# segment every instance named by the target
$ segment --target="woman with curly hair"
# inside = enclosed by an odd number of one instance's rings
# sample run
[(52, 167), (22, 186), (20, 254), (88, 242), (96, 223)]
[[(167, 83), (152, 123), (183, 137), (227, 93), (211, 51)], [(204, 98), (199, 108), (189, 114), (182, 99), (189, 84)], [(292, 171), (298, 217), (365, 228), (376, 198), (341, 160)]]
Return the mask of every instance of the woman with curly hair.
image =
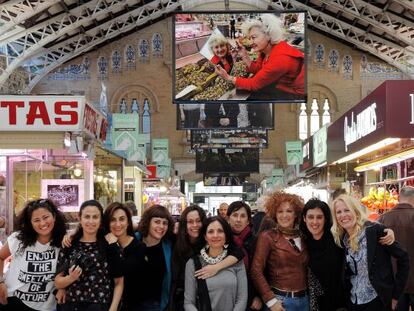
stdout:
[[(61, 242), (66, 231), (65, 224), (65, 219), (63, 214), (52, 201), (41, 199), (28, 202), (18, 217), (18, 227), (19, 231), (12, 233), (8, 238), (6, 244), (0, 249), (0, 296), (1, 310), (14, 311), (28, 311), (35, 310), (50, 311), (55, 310), (56, 306), (55, 296), (52, 293), (54, 289), (54, 281)], [(7, 276), (3, 276), (3, 270), (4, 260), (11, 255), (13, 258)]]
[(265, 207), (268, 216), (276, 222), (276, 227), (270, 230), (263, 231), (258, 237), (255, 254), (251, 268), (251, 278), (257, 290), (261, 295), (263, 300), (271, 311), (301, 311), (309, 309), (309, 304), (307, 290), (307, 274), (308, 252), (300, 236), (299, 225), (300, 216), (304, 205), (303, 200), (297, 195), (277, 191), (271, 194), (266, 202)]

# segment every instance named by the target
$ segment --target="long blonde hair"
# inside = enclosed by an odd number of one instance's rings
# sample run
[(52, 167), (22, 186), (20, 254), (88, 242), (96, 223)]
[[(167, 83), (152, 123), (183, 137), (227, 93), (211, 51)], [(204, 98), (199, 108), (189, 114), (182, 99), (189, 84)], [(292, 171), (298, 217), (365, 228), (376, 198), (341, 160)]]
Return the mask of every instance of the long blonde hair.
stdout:
[(336, 244), (342, 248), (341, 241), (345, 233), (345, 231), (338, 223), (336, 215), (336, 203), (341, 202), (347, 206), (350, 210), (356, 220), (355, 229), (349, 237), (349, 243), (351, 248), (354, 252), (358, 251), (359, 247), (358, 242), (358, 237), (362, 230), (367, 219), (365, 212), (362, 208), (360, 202), (356, 199), (346, 194), (342, 194), (335, 199), (332, 203), (332, 212), (333, 224), (331, 230)]

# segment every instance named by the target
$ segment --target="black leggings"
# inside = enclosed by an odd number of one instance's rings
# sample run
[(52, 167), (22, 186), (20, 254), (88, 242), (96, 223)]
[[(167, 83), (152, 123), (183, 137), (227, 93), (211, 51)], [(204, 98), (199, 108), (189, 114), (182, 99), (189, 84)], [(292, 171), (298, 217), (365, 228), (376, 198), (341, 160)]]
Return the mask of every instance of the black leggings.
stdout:
[(65, 303), (67, 304), (60, 305), (59, 311), (107, 311), (111, 305), (107, 304), (87, 303)]
[(375, 299), (368, 303), (359, 305), (352, 305), (351, 310), (352, 311), (387, 311), (392, 309), (389, 307), (384, 306), (384, 305), (379, 297), (375, 298)]
[(19, 299), (15, 297), (8, 297), (8, 304), (6, 305), (0, 305), (0, 311), (36, 311), (36, 310), (31, 308), (26, 305)]

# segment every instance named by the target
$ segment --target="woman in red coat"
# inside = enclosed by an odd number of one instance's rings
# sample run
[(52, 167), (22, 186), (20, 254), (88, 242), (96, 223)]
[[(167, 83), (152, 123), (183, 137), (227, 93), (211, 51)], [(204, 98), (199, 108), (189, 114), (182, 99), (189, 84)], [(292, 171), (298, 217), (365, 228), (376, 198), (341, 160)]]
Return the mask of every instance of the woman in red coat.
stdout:
[(238, 43), (239, 54), (248, 67), (249, 72), (255, 75), (249, 78), (235, 77), (230, 75), (220, 66), (216, 66), (216, 71), (220, 76), (234, 84), (237, 89), (242, 89), (254, 92), (251, 99), (284, 100), (296, 100), (304, 99), (304, 54), (299, 50), (293, 47), (283, 40), (284, 31), (281, 20), (276, 16), (272, 14), (262, 14), (259, 19), (245, 23), (242, 27), (243, 33), (251, 42), (251, 48), (258, 56), (256, 61), (251, 60), (246, 50), (242, 45)]

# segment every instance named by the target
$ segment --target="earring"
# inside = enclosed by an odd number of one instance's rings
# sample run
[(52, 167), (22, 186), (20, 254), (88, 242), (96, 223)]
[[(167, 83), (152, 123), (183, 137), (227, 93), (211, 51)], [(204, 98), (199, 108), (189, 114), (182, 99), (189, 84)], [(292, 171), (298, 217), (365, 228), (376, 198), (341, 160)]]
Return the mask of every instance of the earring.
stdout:
[(224, 244), (224, 249), (227, 249), (229, 245), (230, 244)]

